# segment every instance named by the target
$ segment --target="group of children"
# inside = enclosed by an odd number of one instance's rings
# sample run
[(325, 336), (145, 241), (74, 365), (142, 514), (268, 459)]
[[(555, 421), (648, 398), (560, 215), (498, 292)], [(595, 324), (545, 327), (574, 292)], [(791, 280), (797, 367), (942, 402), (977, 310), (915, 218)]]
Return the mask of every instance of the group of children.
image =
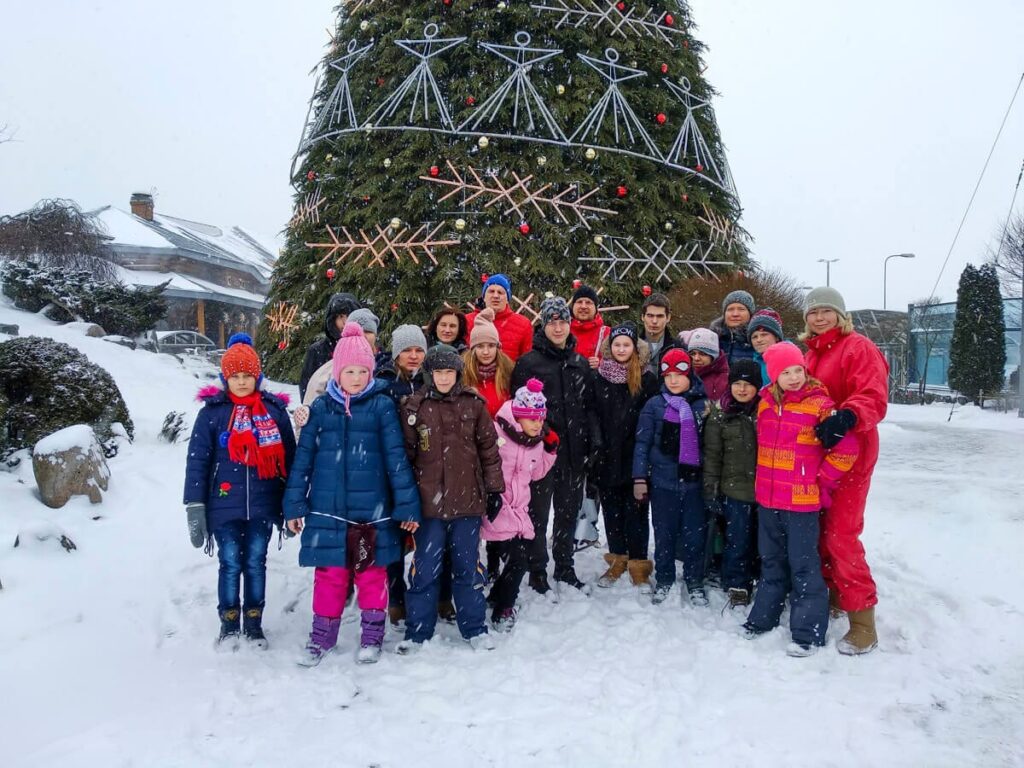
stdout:
[[(459, 632), (476, 649), (494, 648), (488, 629), (511, 631), (531, 541), (547, 532), (535, 529), (529, 510), (532, 484), (544, 478), (556, 461), (560, 438), (548, 425), (544, 385), (535, 378), (501, 398), (511, 369), (487, 311), (476, 319), (464, 353), (442, 342), (430, 347), (403, 376), (402, 351), (395, 355), (397, 378), (384, 379), (364, 327), (349, 320), (335, 344), (322, 394), (310, 396), (295, 421), (301, 430), (297, 445), (283, 398), (261, 390), (261, 364), (248, 336), (233, 336), (221, 364), (224, 388), (206, 389), (190, 443), (184, 497), (192, 542), (198, 548), (216, 541), (219, 559), (220, 645), (237, 648), (241, 637), (266, 648), (262, 627), (266, 553), (274, 522), (301, 539), (299, 565), (313, 567), (313, 627), (300, 663), (315, 666), (336, 646), (342, 613), (353, 587), (361, 614), (360, 663), (377, 661), (389, 618), (389, 565), (403, 583), (406, 537), (415, 543), (404, 604), (405, 634), (397, 653), (413, 653), (435, 634), (444, 572), (448, 572)], [(808, 655), (824, 644), (830, 605), (818, 553), (819, 516), (840, 479), (857, 458), (857, 441), (848, 435), (826, 451), (815, 430), (836, 408), (822, 385), (808, 376), (799, 347), (784, 341), (764, 349), (763, 366), (751, 359), (736, 360), (713, 398), (707, 393), (708, 377), (695, 375), (695, 363), (714, 364), (701, 332), (693, 332), (687, 348), (663, 349), (655, 375), (648, 370), (648, 350), (631, 323), (615, 326), (600, 343), (601, 359), (594, 373), (605, 440), (596, 470), (609, 541), (608, 570), (597, 583), (609, 587), (625, 573), (657, 603), (665, 602), (676, 580), (676, 558), (683, 560), (684, 600), (697, 607), (709, 604), (705, 586), (713, 520), (725, 521), (720, 580), (732, 606), (749, 606), (758, 554), (761, 576), (744, 630), (753, 637), (777, 627), (788, 595), (793, 655)], [(480, 540), (486, 541), (491, 585), (479, 557)], [(654, 564), (647, 560), (648, 518), (654, 533)], [(412, 392), (396, 398), (395, 381)]]

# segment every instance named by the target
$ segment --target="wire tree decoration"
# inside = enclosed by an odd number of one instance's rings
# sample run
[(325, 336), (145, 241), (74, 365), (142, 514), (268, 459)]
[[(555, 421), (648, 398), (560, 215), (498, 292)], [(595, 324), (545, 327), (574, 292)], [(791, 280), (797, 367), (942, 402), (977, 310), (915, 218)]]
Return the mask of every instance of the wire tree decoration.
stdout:
[(347, 54), (329, 63), (330, 67), (342, 73), (308, 135), (312, 138), (325, 135), (342, 128), (357, 128), (359, 124), (352, 101), (349, 74), (351, 70), (372, 47), (372, 42), (359, 48), (356, 40), (351, 40), (347, 45)]
[[(690, 168), (722, 187), (728, 187), (729, 183), (726, 176), (720, 171), (713, 155), (695, 119), (695, 113), (708, 106), (708, 102), (691, 93), (689, 80), (684, 77), (679, 85), (667, 79), (662, 80), (684, 107), (686, 111), (683, 123), (666, 158), (669, 164), (681, 168)], [(689, 162), (690, 158), (694, 159), (693, 164)]]

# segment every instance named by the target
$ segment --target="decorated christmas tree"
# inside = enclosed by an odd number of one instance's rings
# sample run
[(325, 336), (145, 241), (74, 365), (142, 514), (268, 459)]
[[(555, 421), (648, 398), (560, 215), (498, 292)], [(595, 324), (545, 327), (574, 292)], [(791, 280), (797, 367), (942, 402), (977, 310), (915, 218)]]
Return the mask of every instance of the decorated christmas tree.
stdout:
[(350, 291), (381, 317), (383, 333), (401, 322), (424, 322), (445, 303), (463, 309), (479, 295), (482, 276), (502, 271), (510, 276), (515, 294), (511, 307), (533, 320), (545, 293), (570, 294), (577, 278), (599, 289), (603, 305), (634, 316), (646, 292), (665, 290), (681, 278), (725, 272), (748, 262), (743, 234), (736, 223), (740, 209), (710, 102), (714, 92), (703, 77), (702, 46), (692, 35), (693, 24), (686, 4), (677, 0), (442, 0), (396, 3), (385, 0), (350, 0), (341, 4), (335, 33), (322, 63), (292, 169), (296, 209), (274, 276), (269, 303), (274, 320), (261, 327), (260, 344), (272, 375), (293, 377), (308, 345), (319, 331), (322, 309), (332, 292)]

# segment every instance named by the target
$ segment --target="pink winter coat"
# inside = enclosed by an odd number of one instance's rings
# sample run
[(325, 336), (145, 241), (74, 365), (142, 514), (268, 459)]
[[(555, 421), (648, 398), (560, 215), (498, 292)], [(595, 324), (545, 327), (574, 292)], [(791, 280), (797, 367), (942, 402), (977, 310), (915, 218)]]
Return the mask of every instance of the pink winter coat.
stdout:
[(522, 429), (512, 414), (512, 401), (506, 401), (499, 409), (494, 426), (498, 435), (498, 446), (505, 483), (501, 510), (493, 523), (484, 516), (481, 527), (481, 537), (488, 541), (502, 541), (520, 537), (533, 540), (535, 533), (528, 509), (531, 496), (530, 483), (541, 479), (550, 471), (558, 454), (546, 450), (542, 442), (529, 446), (516, 441), (516, 437), (522, 436)]
[(773, 385), (762, 389), (756, 420), (758, 449), (755, 489), (757, 503), (764, 508), (797, 512), (817, 512), (830, 506), (830, 493), (835, 489), (843, 475), (853, 467), (858, 455), (858, 443), (852, 433), (847, 433), (831, 451), (826, 452), (815, 434), (815, 427), (834, 412), (835, 406), (822, 384), (810, 384), (795, 392), (784, 392), (780, 404), (775, 398)]

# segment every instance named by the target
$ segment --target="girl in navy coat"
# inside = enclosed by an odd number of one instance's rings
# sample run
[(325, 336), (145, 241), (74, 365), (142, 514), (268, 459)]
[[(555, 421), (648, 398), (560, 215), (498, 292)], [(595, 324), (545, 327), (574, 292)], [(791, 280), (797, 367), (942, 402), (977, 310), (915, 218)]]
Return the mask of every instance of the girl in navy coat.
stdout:
[(378, 660), (384, 638), (388, 597), (386, 567), (399, 559), (400, 528), (413, 533), (420, 523), (420, 498), (406, 453), (395, 404), (386, 393), (387, 383), (371, 378), (375, 357), (358, 324), (347, 323), (333, 353), (333, 375), (326, 392), (311, 405), (308, 423), (303, 428), (285, 493), (284, 506), (289, 531), (302, 534), (299, 565), (314, 568), (312, 632), (300, 665), (315, 666), (336, 644), (350, 579), (354, 579), (361, 616), (360, 662), (371, 663)]
[(647, 402), (640, 414), (633, 461), (634, 496), (639, 503), (650, 499), (655, 542), (655, 565), (656, 587), (652, 602), (658, 604), (666, 599), (675, 581), (675, 555), (677, 540), (681, 537), (684, 556), (684, 574), (690, 602), (695, 605), (707, 605), (708, 601), (704, 587), (705, 565), (704, 559), (707, 524), (702, 495), (700, 442), (707, 403), (700, 380), (693, 376), (690, 356), (682, 349), (671, 349), (663, 355), (659, 365), (663, 381), (662, 392)]
[[(192, 544), (212, 552), (211, 538), (216, 541), (219, 560), (218, 605), (221, 627), (217, 644), (234, 649), (238, 646), (244, 610), (244, 636), (260, 649), (268, 647), (261, 625), (265, 596), (267, 550), (274, 524), (281, 525), (283, 480), (294, 453), (295, 442), (284, 398), (259, 390), (262, 379), (260, 360), (247, 334), (233, 335), (221, 362), (221, 376), (226, 388), (206, 387), (198, 394), (204, 405), (196, 418), (189, 444), (184, 495)], [(244, 574), (244, 603), (240, 605), (239, 594)]]

